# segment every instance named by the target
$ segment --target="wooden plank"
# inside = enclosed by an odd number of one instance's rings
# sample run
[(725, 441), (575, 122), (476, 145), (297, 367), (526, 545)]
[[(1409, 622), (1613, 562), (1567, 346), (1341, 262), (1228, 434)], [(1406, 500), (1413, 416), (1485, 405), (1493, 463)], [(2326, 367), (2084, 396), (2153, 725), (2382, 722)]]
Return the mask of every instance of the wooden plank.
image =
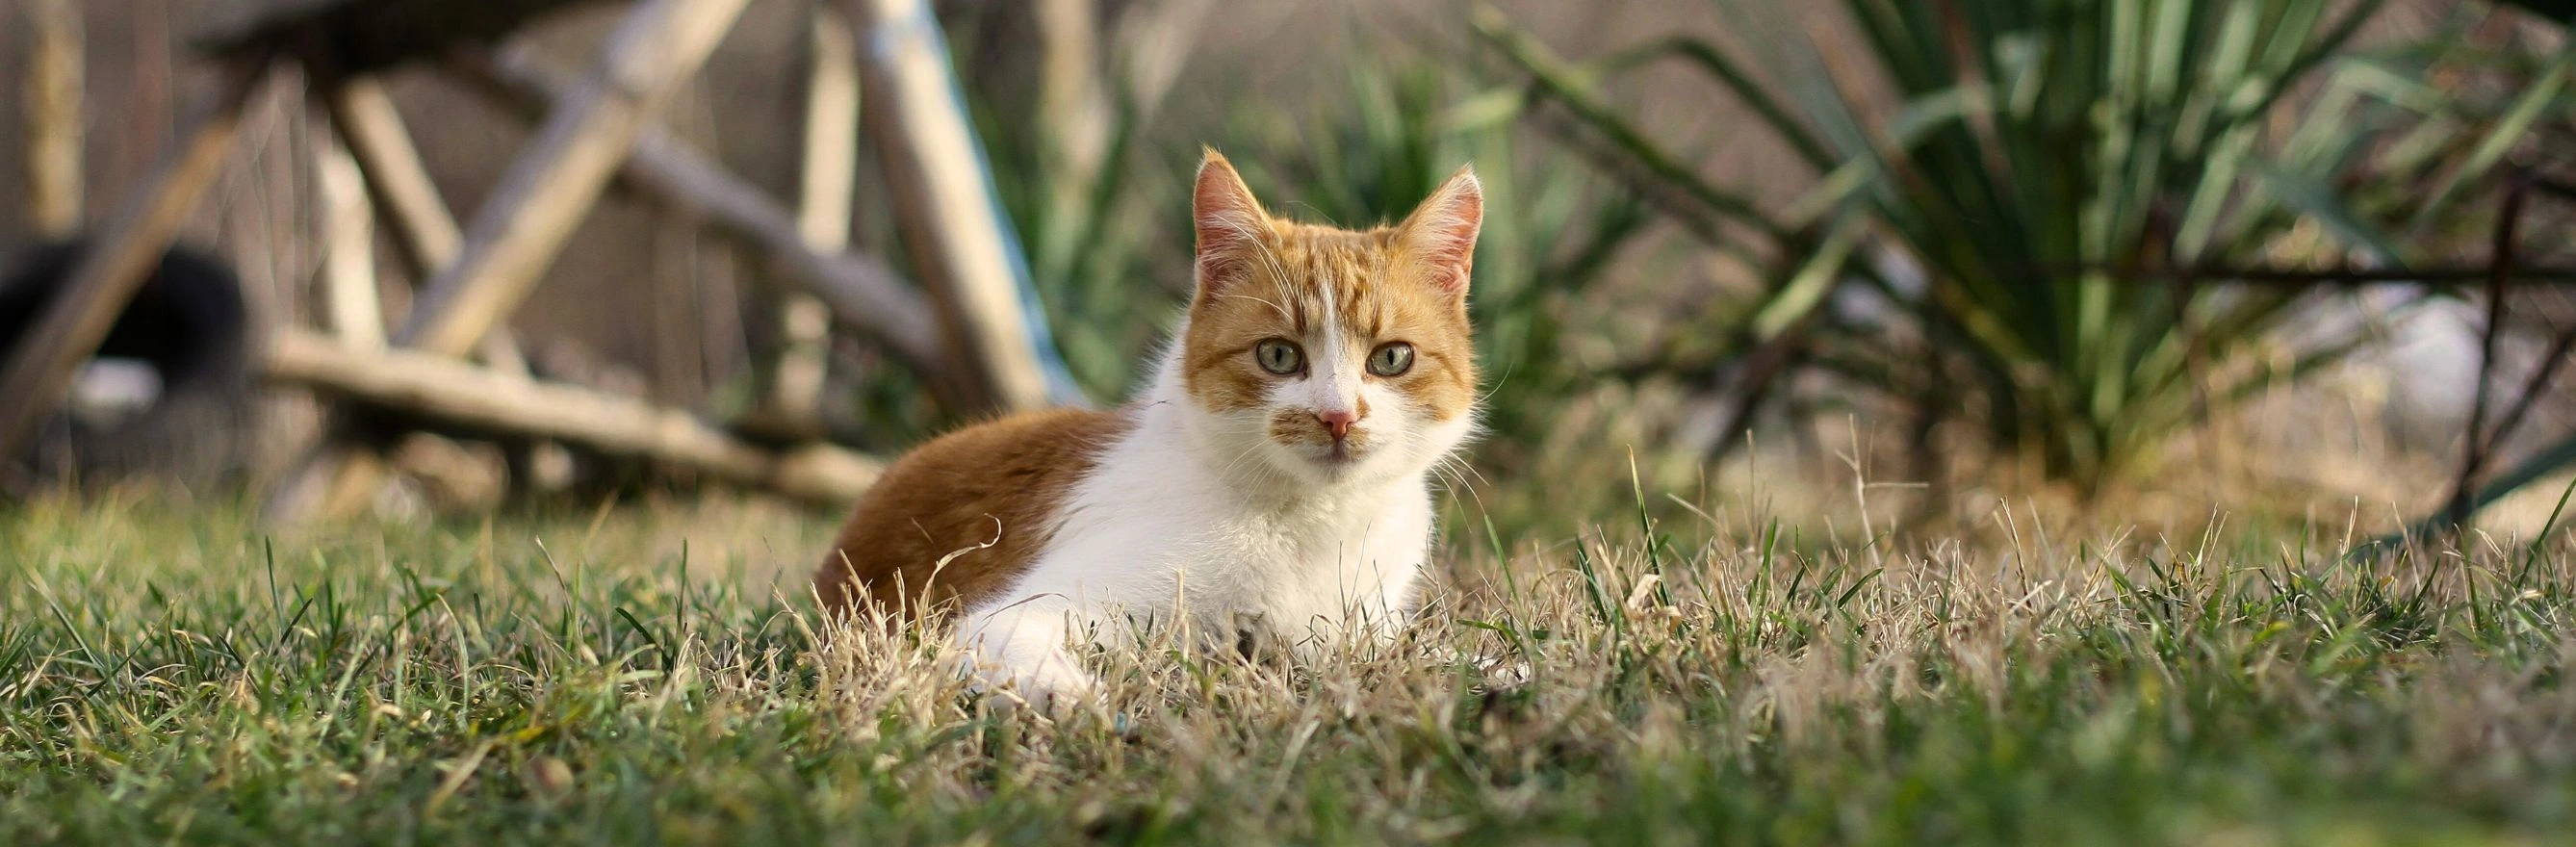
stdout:
[(468, 428), (552, 438), (613, 454), (653, 458), (734, 483), (770, 489), (800, 499), (842, 504), (857, 496), (882, 473), (882, 463), (837, 447), (816, 444), (783, 455), (745, 443), (683, 411), (660, 407), (642, 400), (576, 386), (517, 378), (423, 351), (396, 349), (369, 352), (307, 330), (288, 329), (274, 336), (266, 358), (269, 377)]
[[(475, 349), (528, 296), (651, 119), (704, 62), (748, 0), (647, 0), (630, 12), (606, 43), (594, 67), (548, 117), (534, 138), (513, 162), (466, 231), (454, 259), (442, 264), (416, 300), (407, 323), (391, 337), (396, 345), (458, 359)], [(271, 523), (290, 523), (347, 512), (376, 481), (378, 465), (364, 446), (351, 443), (345, 420), (332, 427), (339, 437), (300, 460), (266, 504)]]
[(648, 124), (685, 80), (696, 72), (748, 0), (649, 0), (633, 12), (611, 38), (598, 65), (549, 118), (469, 226), (460, 255), (429, 283), (409, 322), (394, 338), (400, 345), (461, 358), (524, 300)]
[(879, 154), (908, 251), (940, 316), (954, 359), (966, 365), (988, 405), (1010, 410), (1048, 406), (1049, 388), (1026, 318), (994, 193), (954, 86), (953, 74), (927, 0), (851, 0), (864, 45), (863, 125)]
[(1097, 0), (1034, 0), (1032, 20), (1038, 33), (1040, 79), (1037, 107), (1038, 126), (1044, 127), (1053, 157), (1050, 163), (1067, 187), (1058, 194), (1083, 198), (1106, 156), (1112, 129), (1112, 106), (1104, 88)]
[(25, 137), (28, 221), (34, 230), (47, 238), (69, 238), (83, 224), (85, 187), (83, 146), (85, 137), (84, 67), (85, 49), (80, 4), (75, 0), (32, 0), (27, 11), (32, 38), (22, 103)]
[[(463, 238), (454, 217), (434, 184), (401, 115), (380, 82), (371, 76), (346, 77), (333, 82), (323, 99), (334, 126), (364, 175), (366, 193), (390, 225), (392, 237), (416, 279), (432, 279), (457, 257)], [(506, 328), (495, 328), (476, 349), (476, 356), (486, 364), (509, 373), (527, 374), (528, 366), (521, 349)]]
[(359, 349), (377, 349), (386, 346), (385, 317), (380, 297), (374, 246), (374, 218), (361, 166), (343, 145), (327, 137), (317, 145), (316, 178), (326, 245), (322, 268), (325, 327), (344, 342)]
[[(889, 350), (912, 367), (938, 381), (948, 370), (938, 317), (928, 301), (882, 261), (860, 254), (819, 251), (807, 244), (798, 219), (756, 187), (658, 127), (646, 129), (619, 175), (619, 183), (664, 200), (691, 204), (705, 214), (707, 222), (761, 250), (781, 270), (828, 305), (837, 319), (884, 342)], [(459, 61), (452, 66), (457, 74), (508, 107), (543, 112), (568, 95), (572, 85), (523, 50), (505, 49), (489, 61)]]
[(72, 273), (69, 281), (34, 327), (0, 363), (0, 397), (10, 401), (0, 405), (0, 457), (20, 456), (41, 421), (60, 403), (81, 363), (94, 353), (138, 288), (149, 276), (202, 194), (217, 176), (236, 139), (245, 104), (266, 74), (266, 61), (242, 60), (227, 67), (215, 95), (187, 123), (179, 145), (114, 216)]
[(463, 237), (448, 207), (440, 195), (389, 94), (375, 78), (362, 76), (341, 79), (331, 84), (322, 98), (334, 126), (365, 176), (365, 188), (382, 212), (395, 243), (409, 265), (425, 277), (445, 267), (458, 254)]
[[(454, 259), (462, 240), (459, 229), (434, 184), (391, 98), (374, 77), (362, 76), (327, 79), (321, 99), (339, 139), (318, 164), (332, 243), (325, 267), (328, 296), (327, 324), (337, 335), (366, 350), (386, 346), (385, 313), (379, 300), (373, 246), (374, 210), (381, 213), (414, 280), (426, 280)], [(368, 445), (354, 442), (351, 421), (335, 411), (311, 437), (288, 454), (307, 457), (286, 477), (271, 505), (280, 513), (351, 513), (372, 496), (391, 469)], [(529, 366), (506, 328), (490, 333), (476, 351), (479, 359), (502, 375), (526, 377)], [(559, 444), (528, 444), (530, 455), (561, 450)]]
[[(375, 209), (384, 208), (413, 235), (396, 237), (396, 242), (414, 245), (404, 252), (417, 278), (425, 278), (435, 265), (452, 259), (457, 228), (434, 193), (408, 200), (395, 199), (409, 189), (371, 191), (366, 167), (337, 139), (322, 144), (316, 163), (327, 246), (323, 266), (325, 327), (336, 337), (356, 348), (374, 350), (388, 345), (374, 246)], [(341, 475), (334, 493), (307, 492), (329, 503), (322, 511), (335, 513), (352, 511), (360, 500), (372, 495), (389, 468), (372, 452), (356, 445), (330, 445)], [(492, 332), (477, 350), (477, 358), (500, 375), (526, 377), (530, 367), (509, 332), (505, 329)], [(425, 175), (406, 135), (393, 125), (394, 157), (387, 159), (382, 135), (377, 135), (376, 173)], [(323, 439), (346, 437), (349, 422), (335, 411), (322, 426), (300, 439), (288, 455), (310, 455), (326, 446)], [(538, 455), (561, 452), (561, 446), (548, 441), (524, 445), (526, 454), (512, 453), (517, 467), (535, 466)], [(335, 119), (349, 111), (333, 110)]]
[[(818, 253), (835, 254), (848, 250), (855, 202), (860, 94), (854, 34), (845, 15), (831, 6), (812, 6), (797, 227), (804, 243)], [(821, 299), (807, 293), (790, 293), (779, 299), (775, 323), (778, 336), (775, 359), (765, 367), (768, 388), (759, 407), (744, 417), (742, 424), (786, 437), (812, 439), (822, 435), (820, 407), (827, 374), (830, 309)]]
[(803, 131), (797, 223), (805, 242), (819, 250), (838, 253), (849, 245), (855, 200), (860, 98), (860, 84), (854, 32), (847, 17), (832, 7), (817, 5), (812, 8), (810, 51)]
[[(336, 84), (322, 99), (335, 131), (324, 145), (315, 168), (327, 231), (328, 251), (323, 269), (326, 304), (323, 314), (326, 327), (352, 348), (373, 351), (387, 347), (386, 317), (379, 294), (374, 247), (375, 209), (386, 205), (369, 178), (345, 109), (340, 107)], [(353, 511), (357, 503), (373, 496), (388, 471), (384, 456), (346, 439), (350, 427), (346, 410), (333, 408), (313, 429), (297, 433), (288, 455), (303, 457), (303, 463), (289, 470), (278, 486), (279, 496), (296, 503), (332, 503), (334, 511)], [(314, 457), (321, 457), (334, 472), (328, 476), (314, 477)], [(397, 225), (394, 241), (408, 259), (415, 256)]]

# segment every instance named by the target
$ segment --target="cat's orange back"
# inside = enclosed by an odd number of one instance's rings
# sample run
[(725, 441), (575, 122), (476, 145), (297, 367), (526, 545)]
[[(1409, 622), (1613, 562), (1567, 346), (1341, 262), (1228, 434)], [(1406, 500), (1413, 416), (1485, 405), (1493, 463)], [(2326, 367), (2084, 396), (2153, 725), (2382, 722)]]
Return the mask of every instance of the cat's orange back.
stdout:
[(974, 603), (1004, 588), (1033, 562), (1053, 532), (1066, 495), (1095, 465), (1100, 453), (1127, 428), (1122, 413), (1067, 409), (1022, 414), (969, 427), (928, 442), (897, 461), (863, 496), (816, 575), (816, 586), (827, 609), (847, 611), (863, 600), (901, 619), (914, 619), (927, 610)]

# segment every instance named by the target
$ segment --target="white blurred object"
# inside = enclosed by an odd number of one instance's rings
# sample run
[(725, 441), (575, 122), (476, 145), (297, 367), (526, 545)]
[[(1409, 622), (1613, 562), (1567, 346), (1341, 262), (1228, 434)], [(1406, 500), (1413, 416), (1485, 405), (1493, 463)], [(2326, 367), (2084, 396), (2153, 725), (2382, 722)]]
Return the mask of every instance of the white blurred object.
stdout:
[(162, 396), (164, 387), (161, 372), (149, 362), (131, 358), (100, 357), (86, 363), (76, 377), (67, 405), (71, 414), (84, 423), (96, 426), (111, 424), (151, 408)]
[(2438, 430), (2463, 426), (2478, 378), (2481, 316), (2477, 307), (2456, 300), (2430, 304), (2395, 325), (2384, 349), (2374, 357), (2401, 389), (2392, 393), (2396, 423)]

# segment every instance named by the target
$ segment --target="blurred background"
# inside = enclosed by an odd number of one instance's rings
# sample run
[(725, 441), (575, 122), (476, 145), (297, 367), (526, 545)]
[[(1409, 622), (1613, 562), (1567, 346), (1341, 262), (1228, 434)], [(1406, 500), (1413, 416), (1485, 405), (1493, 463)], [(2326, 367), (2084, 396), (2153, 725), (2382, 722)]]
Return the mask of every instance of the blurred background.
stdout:
[[(553, 425), (464, 412), (322, 366), (270, 364), (273, 338), (403, 339), (445, 266), (416, 260), (375, 173), (352, 175), (334, 112), (350, 79), (381, 87), (470, 256), (501, 229), (526, 161), (580, 90), (618, 92), (620, 44), (652, 42), (654, 15), (696, 15), (721, 38), (661, 96), (637, 95), (643, 142), (593, 126), (613, 150), (682, 149), (767, 199), (755, 209), (630, 172), (593, 192), (500, 327), (523, 367), (484, 351), (480, 366), (702, 423), (709, 444), (761, 458), (829, 444), (858, 470), (957, 423), (1030, 401), (1010, 372), (1045, 381), (1044, 402), (1117, 403), (1137, 380), (1189, 288), (1187, 185), (1203, 144), (1226, 152), (1276, 213), (1355, 226), (1398, 217), (1459, 163), (1474, 163), (1490, 191), (1474, 286), (1489, 430), (1451, 494), (1453, 520), (1475, 533), (1568, 527), (1644, 506), (1662, 512), (1732, 496), (1906, 529), (1974, 526), (2004, 503), (2046, 503), (2125, 524), (2350, 519), (2368, 533), (2447, 516), (2530, 532), (2555, 519), (2576, 453), (2576, 411), (2559, 370), (2576, 335), (2576, 105), (2566, 3), (2417, 0), (1967, 0), (1217, 3), (1212, 0), (1055, 0), (912, 3), (509, 2), (469, 13), (411, 1), (0, 0), (0, 276), (0, 347), (23, 359), (83, 255), (60, 245), (113, 229), (236, 66), (271, 67), (165, 258), (62, 395), (0, 397), (45, 417), (10, 463), (20, 493), (131, 487), (197, 498), (263, 497), (347, 444), (391, 469), (357, 499), (377, 513), (475, 512), (517, 502), (588, 504), (613, 493), (776, 488), (828, 503), (837, 489)], [(807, 278), (867, 279), (928, 297), (928, 358), (903, 347)], [(742, 222), (788, 215), (837, 277)], [(889, 61), (907, 37), (944, 45), (945, 63)], [(564, 98), (495, 90), (550, 67)]]

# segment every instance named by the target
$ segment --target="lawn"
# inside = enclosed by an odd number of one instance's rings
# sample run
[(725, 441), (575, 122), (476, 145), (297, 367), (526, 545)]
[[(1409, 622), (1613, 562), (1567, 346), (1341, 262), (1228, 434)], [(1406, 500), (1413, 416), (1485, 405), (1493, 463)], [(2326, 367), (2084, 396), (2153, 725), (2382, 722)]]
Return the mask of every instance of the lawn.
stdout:
[(271, 539), (235, 510), (108, 503), (23, 505), (0, 517), (0, 843), (838, 843), (1287, 842), (2272, 843), (2553, 842), (2576, 830), (2576, 688), (2571, 688), (2571, 545), (2482, 538), (2387, 556), (2342, 557), (2345, 529), (2144, 533), (2047, 531), (2038, 516), (1996, 517), (1985, 541), (1855, 540), (1726, 508), (1552, 534), (1463, 533), (1443, 553), (1457, 577), (1406, 641), (1309, 665), (1149, 646), (1098, 657), (1114, 697), (1053, 722), (980, 703), (917, 640), (825, 626), (796, 582), (831, 527), (826, 519), (709, 501), (433, 525), (366, 525)]

